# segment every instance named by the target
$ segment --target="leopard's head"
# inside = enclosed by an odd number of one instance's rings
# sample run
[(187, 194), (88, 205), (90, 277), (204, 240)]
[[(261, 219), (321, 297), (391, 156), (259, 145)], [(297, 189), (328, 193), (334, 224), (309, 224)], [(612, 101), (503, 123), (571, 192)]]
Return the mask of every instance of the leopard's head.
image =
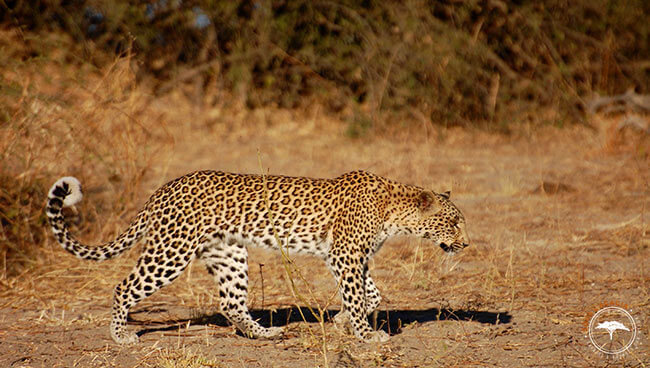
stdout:
[(416, 233), (423, 238), (432, 241), (441, 247), (445, 252), (456, 253), (469, 245), (470, 240), (466, 231), (465, 218), (461, 212), (450, 200), (450, 192), (438, 193), (430, 191), (423, 191), (418, 195), (417, 202), (419, 218)]

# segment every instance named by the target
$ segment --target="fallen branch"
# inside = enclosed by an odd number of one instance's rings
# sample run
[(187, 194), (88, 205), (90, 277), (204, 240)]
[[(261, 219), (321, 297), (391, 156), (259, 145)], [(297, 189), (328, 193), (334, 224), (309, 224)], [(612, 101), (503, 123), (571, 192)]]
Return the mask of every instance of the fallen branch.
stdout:
[(633, 89), (628, 89), (624, 94), (609, 96), (596, 96), (587, 103), (587, 110), (589, 114), (594, 114), (599, 112), (608, 113), (621, 112), (631, 110), (635, 110), (641, 112), (650, 112), (650, 95), (644, 95), (636, 94)]
[(650, 135), (650, 124), (639, 116), (637, 115), (632, 115), (628, 116), (618, 124), (617, 128), (619, 131), (624, 129), (629, 128), (643, 132)]

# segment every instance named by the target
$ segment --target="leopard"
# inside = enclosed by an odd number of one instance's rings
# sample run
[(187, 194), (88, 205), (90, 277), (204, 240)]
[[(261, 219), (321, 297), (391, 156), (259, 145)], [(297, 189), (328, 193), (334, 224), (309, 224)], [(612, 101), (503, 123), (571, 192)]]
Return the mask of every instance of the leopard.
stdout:
[(363, 170), (352, 171), (330, 179), (260, 174), (243, 174), (206, 170), (190, 173), (168, 182), (155, 191), (124, 232), (111, 241), (95, 246), (84, 245), (72, 235), (63, 208), (77, 205), (83, 197), (80, 181), (70, 176), (58, 179), (49, 190), (45, 211), (54, 237), (63, 249), (80, 259), (102, 261), (116, 257), (130, 248), (140, 239), (144, 239), (141, 253), (129, 275), (116, 285), (113, 292), (110, 331), (111, 338), (118, 344), (133, 344), (139, 342), (139, 334), (127, 329), (127, 316), (131, 308), (177, 278), (195, 258), (201, 261), (217, 284), (220, 313), (245, 336), (252, 338), (276, 339), (284, 336), (284, 328), (275, 326), (265, 327), (253, 319), (247, 307), (248, 291), (248, 247), (287, 251), (287, 255), (308, 254), (322, 259), (335, 280), (342, 307), (332, 320), (360, 340), (368, 342), (386, 342), (390, 337), (383, 329), (376, 330), (371, 327), (368, 316), (376, 310), (381, 301), (380, 293), (369, 272), (369, 261), (388, 239), (400, 236), (415, 237), (450, 254), (457, 253), (470, 244), (464, 215), (450, 199), (450, 192), (438, 193), (415, 185), (403, 184)]

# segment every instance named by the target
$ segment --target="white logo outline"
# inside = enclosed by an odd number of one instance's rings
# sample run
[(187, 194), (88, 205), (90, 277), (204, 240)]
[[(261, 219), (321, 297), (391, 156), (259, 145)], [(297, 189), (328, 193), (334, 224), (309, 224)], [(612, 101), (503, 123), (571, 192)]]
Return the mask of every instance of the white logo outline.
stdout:
[[(628, 350), (633, 344), (637, 336), (636, 322), (629, 312), (622, 308), (613, 306), (609, 306), (601, 309), (594, 314), (589, 322), (588, 333), (589, 338), (593, 346), (599, 351), (608, 355), (616, 355), (621, 354)], [(610, 342), (613, 338), (613, 335), (616, 330), (624, 330), (632, 332), (632, 336), (626, 344), (621, 348), (614, 350), (608, 350), (599, 345), (593, 338), (593, 329), (603, 329), (607, 330), (610, 336)], [(595, 328), (594, 325), (600, 315), (607, 312), (615, 312), (624, 314), (630, 322), (631, 330), (619, 321), (607, 321), (599, 323)]]

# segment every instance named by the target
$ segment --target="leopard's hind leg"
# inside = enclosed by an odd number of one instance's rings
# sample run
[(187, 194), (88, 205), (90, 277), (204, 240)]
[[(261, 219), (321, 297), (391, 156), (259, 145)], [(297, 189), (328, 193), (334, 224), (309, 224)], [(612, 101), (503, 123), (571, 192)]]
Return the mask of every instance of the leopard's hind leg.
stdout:
[(168, 244), (164, 244), (155, 237), (148, 236), (146, 247), (128, 277), (115, 287), (112, 311), (112, 319), (110, 329), (112, 338), (119, 344), (131, 344), (139, 341), (136, 333), (128, 331), (126, 325), (129, 310), (139, 302), (170, 283), (179, 276), (193, 259), (195, 250), (189, 241), (173, 241)]
[(218, 283), (221, 313), (245, 335), (252, 338), (265, 338), (272, 339), (282, 336), (283, 329), (279, 327), (273, 327), (265, 328), (252, 319), (247, 307), (248, 277), (247, 251), (244, 245), (233, 241), (216, 240), (203, 248), (200, 258), (206, 266), (208, 271)]

